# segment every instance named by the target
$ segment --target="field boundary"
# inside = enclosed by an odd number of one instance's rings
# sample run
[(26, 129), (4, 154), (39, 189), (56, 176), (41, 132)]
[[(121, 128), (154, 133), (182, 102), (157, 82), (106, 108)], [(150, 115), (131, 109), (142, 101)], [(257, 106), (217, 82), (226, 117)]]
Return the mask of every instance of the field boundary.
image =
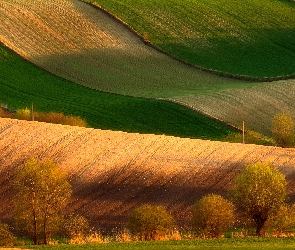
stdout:
[(139, 38), (144, 44), (173, 59), (199, 70), (222, 77), (229, 78), (251, 82), (271, 82), (283, 80), (295, 79), (295, 74), (286, 76), (268, 77), (258, 78), (260, 77), (254, 77), (243, 75), (236, 75), (223, 72), (211, 69), (206, 68), (196, 65), (190, 63), (177, 57), (170, 54), (164, 51), (160, 48), (158, 46), (154, 45), (149, 42), (145, 41), (144, 37), (135, 30), (125, 22), (117, 16), (101, 6), (99, 4), (95, 3), (91, 3), (84, 0), (78, 0), (93, 7), (101, 11), (106, 14), (114, 20), (120, 23), (126, 28)]

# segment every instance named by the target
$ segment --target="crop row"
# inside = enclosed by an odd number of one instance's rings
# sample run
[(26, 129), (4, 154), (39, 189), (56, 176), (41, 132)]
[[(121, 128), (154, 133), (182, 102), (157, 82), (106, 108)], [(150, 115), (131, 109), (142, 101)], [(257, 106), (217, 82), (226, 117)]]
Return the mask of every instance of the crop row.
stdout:
[(140, 39), (118, 22), (114, 20), (104, 13), (80, 1), (68, 1), (55, 0), (45, 5), (39, 1), (28, 1), (16, 0), (12, 2), (6, 0), (1, 3), (0, 13), (4, 21), (0, 26), (0, 40), (18, 53), (39, 66), (55, 74), (77, 83), (102, 91), (134, 96), (155, 97), (169, 97), (185, 93), (202, 92), (203, 87), (211, 89), (233, 85), (242, 86), (244, 82), (232, 79), (226, 79), (208, 74), (178, 62), (143, 44)]
[(138, 1), (132, 0), (125, 1), (111, 0), (87, 0), (87, 2), (96, 3), (120, 18), (141, 34), (148, 33), (151, 42), (165, 51), (193, 64), (225, 73), (255, 77), (273, 77), (289, 75), (294, 75), (294, 39), (294, 25), (295, 21), (294, 12), (295, 4), (289, 1), (276, 1), (266, 0), (262, 1), (250, 0), (239, 2), (232, 0), (221, 1), (187, 0), (180, 3), (176, 0), (162, 1), (155, 0), (147, 1), (142, 0)]
[[(274, 115), (281, 111), (292, 112), (293, 91), (287, 91), (282, 82), (270, 83), (252, 83), (224, 78), (202, 72), (170, 58), (146, 46), (131, 32), (122, 25), (104, 13), (80, 1), (68, 1), (54, 0), (45, 5), (40, 1), (7, 0), (0, 3), (0, 14), (4, 21), (0, 23), (0, 40), (23, 56), (49, 71), (75, 82), (97, 90), (133, 96), (168, 98), (184, 104), (227, 123), (240, 127), (241, 122), (245, 120), (248, 128), (269, 134), (271, 121)], [(190, 130), (197, 131), (206, 138), (219, 132), (220, 126), (206, 123), (197, 128), (193, 128), (194, 119), (188, 118), (196, 112), (178, 114), (172, 110), (170, 104), (160, 104), (156, 101), (148, 108), (143, 100), (128, 98), (128, 103), (121, 98), (83, 89), (61, 81), (56, 84), (46, 82), (46, 86), (38, 79), (34, 80), (35, 75), (41, 75), (40, 71), (27, 74), (25, 70), (19, 74), (21, 66), (11, 63), (1, 70), (5, 72), (2, 82), (1, 102), (14, 99), (19, 103), (23, 97), (28, 107), (33, 102), (40, 107), (45, 104), (47, 110), (57, 109), (85, 117), (84, 112), (91, 120), (95, 119), (101, 126), (111, 128), (126, 130), (126, 126), (120, 125), (125, 116), (140, 122), (141, 129), (132, 128), (126, 131), (137, 131), (147, 132), (152, 130), (144, 130), (146, 117), (150, 117), (154, 126), (158, 127), (159, 121), (183, 136), (191, 136)], [(185, 13), (188, 6), (192, 4), (192, 11), (200, 14), (205, 7), (209, 8), (206, 19), (213, 18), (220, 21), (220, 17), (214, 11), (220, 5), (199, 2), (197, 6), (185, 1), (178, 5), (162, 3), (154, 14), (162, 17), (173, 26), (173, 8), (177, 6), (179, 18), (174, 19), (182, 25), (180, 17)], [(222, 20), (229, 15), (226, 11), (230, 0), (228, 0), (219, 15), (225, 15)], [(219, 25), (235, 25), (233, 19)], [(246, 16), (241, 13), (241, 22), (245, 26)], [(163, 133), (162, 129), (154, 128), (153, 133)], [(141, 15), (148, 7), (139, 1), (142, 5)], [(285, 19), (289, 21), (293, 18), (286, 13)], [(289, 5), (281, 5), (280, 13)], [(6, 87), (9, 78), (13, 85)], [(126, 1), (126, 11), (128, 6), (133, 1)], [(189, 34), (194, 31), (190, 26), (191, 31), (184, 29)], [(12, 98), (11, 88), (16, 89)], [(291, 80), (285, 82), (291, 86), (293, 81)], [(177, 35), (177, 29), (170, 29)], [(110, 109), (115, 110), (113, 118)], [(161, 118), (152, 119), (155, 114)], [(255, 26), (255, 21), (251, 20), (251, 25)], [(288, 41), (292, 33), (286, 35)], [(264, 92), (264, 88), (273, 90)], [(134, 11), (139, 7), (136, 3)], [(30, 97), (23, 94), (29, 92)], [(18, 73), (21, 79), (16, 79)], [(130, 121), (130, 127), (135, 123)], [(54, 104), (48, 99), (55, 100)], [(119, 118), (120, 122), (113, 122)], [(163, 11), (166, 5), (168, 10)], [(234, 14), (231, 18), (238, 17)], [(283, 23), (278, 21), (278, 26)], [(71, 107), (64, 107), (71, 104)]]
[(294, 80), (288, 80), (286, 81), (282, 81), (270, 83), (265, 83), (258, 86), (247, 88), (243, 90), (236, 89), (214, 92), (196, 96), (177, 98), (176, 99), (182, 103), (191, 106), (204, 113), (212, 116), (241, 128), (242, 121), (244, 121), (248, 130), (253, 130), (258, 131), (264, 134), (271, 135), (272, 118), (279, 113), (290, 113), (294, 118), (295, 111), (293, 101), (295, 97)]

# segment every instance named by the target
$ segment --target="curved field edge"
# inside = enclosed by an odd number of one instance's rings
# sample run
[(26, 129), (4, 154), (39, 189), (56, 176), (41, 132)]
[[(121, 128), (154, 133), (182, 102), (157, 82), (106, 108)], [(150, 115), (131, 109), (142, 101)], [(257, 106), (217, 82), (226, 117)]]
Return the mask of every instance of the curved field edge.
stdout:
[[(15, 39), (14, 49), (32, 56), (37, 55), (36, 59), (45, 60), (45, 65), (41, 66), (51, 71), (52, 67), (57, 67), (56, 74), (91, 88), (133, 96), (164, 97), (192, 107), (201, 112), (237, 127), (241, 127), (242, 120), (246, 121), (247, 129), (256, 130), (261, 133), (269, 135), (271, 121), (276, 112), (292, 112), (294, 107), (292, 98), (295, 92), (287, 90), (280, 82), (268, 83), (252, 83), (224, 78), (202, 72), (167, 57), (146, 46), (136, 37), (120, 25), (93, 8), (79, 1), (67, 1), (55, 0), (45, 6), (41, 0), (29, 1), (19, 0), (9, 1), (5, 0), (9, 4), (16, 3), (7, 10), (3, 10), (10, 18), (8, 26), (2, 26), (1, 32), (6, 34), (9, 39), (5, 41), (11, 45)], [(133, 121), (134, 113), (123, 112), (126, 116), (130, 115), (131, 119), (128, 126), (133, 123), (140, 126), (141, 131), (147, 132), (145, 124), (139, 124), (138, 120)], [(127, 123), (119, 111), (121, 105), (117, 103), (118, 107), (112, 104), (111, 111), (115, 108), (119, 117), (123, 120), (123, 125)], [(108, 124), (117, 123), (113, 126), (122, 131), (124, 126), (118, 123), (112, 119)], [(107, 111), (103, 109), (103, 119), (100, 123), (107, 123)], [(116, 32), (111, 33), (108, 27), (111, 22)], [(173, 130), (174, 119), (171, 123), (166, 124)], [(292, 87), (293, 79), (285, 83)], [(191, 126), (193, 131), (201, 131), (196, 127)], [(159, 129), (154, 129), (155, 133), (161, 133)], [(184, 131), (192, 130), (190, 128), (184, 127)], [(145, 111), (146, 116), (152, 112)], [(89, 105), (84, 102), (83, 107)], [(60, 14), (62, 10), (66, 15)], [(132, 110), (138, 112), (138, 108)], [(90, 119), (96, 119), (92, 115)], [(24, 42), (21, 47), (20, 42)]]
[(223, 1), (184, 1), (180, 3), (176, 0), (172, 1), (137, 1), (131, 0), (122, 2), (117, 0), (86, 0), (86, 2), (95, 3), (117, 16), (142, 35), (147, 34), (150, 41), (162, 50), (192, 64), (226, 74), (258, 78), (281, 79), (287, 77), (294, 77), (294, 67), (293, 63), (295, 54), (294, 47), (294, 27), (295, 19), (293, 14), (295, 6), (291, 1), (274, 1), (266, 0), (262, 1), (250, 0), (239, 2), (231, 0)]
[(228, 133), (236, 131), (222, 123), (199, 114), (191, 109), (162, 100), (156, 100), (123, 96), (96, 91), (70, 82), (56, 76), (52, 75), (24, 60), (4, 46), (0, 45), (0, 103), (6, 104), (12, 109), (17, 109), (29, 107), (34, 103), (36, 111), (50, 112), (54, 111), (79, 116), (85, 119), (89, 125), (98, 128), (142, 133), (165, 134), (183, 137), (202, 138), (216, 140), (222, 140)]
[(253, 145), (235, 144), (203, 140), (182, 138), (161, 135), (138, 134), (58, 125), (36, 122), (30, 122), (1, 118), (0, 123), (0, 192), (2, 199), (0, 206), (0, 217), (7, 220), (11, 219), (11, 210), (9, 205), (13, 195), (12, 186), (14, 173), (21, 168), (25, 160), (32, 156), (40, 160), (50, 159), (57, 163), (63, 171), (68, 173), (73, 189), (73, 196), (66, 210), (67, 213), (75, 212), (86, 216), (94, 226), (103, 227), (120, 227), (126, 223), (126, 217), (130, 210), (144, 203), (151, 203), (166, 206), (171, 213), (175, 216), (179, 225), (184, 226), (189, 225), (191, 207), (196, 200), (209, 193), (216, 193), (225, 195), (235, 175), (240, 172), (244, 164), (259, 161), (272, 164), (280, 170), (286, 177), (288, 184), (289, 201), (293, 202), (295, 195), (295, 149), (286, 149), (275, 147), (268, 147)]
[(144, 44), (134, 33), (102, 11), (81, 1), (73, 0), (54, 0), (44, 5), (42, 1), (25, 0), (3, 0), (0, 10), (4, 22), (0, 24), (0, 40), (7, 46), (25, 58), (52, 73), (79, 84), (102, 91), (139, 97), (151, 97), (170, 98), (185, 94), (193, 94), (227, 88), (240, 88), (251, 85), (257, 85), (257, 83), (250, 83), (243, 81), (216, 76), (197, 69), (175, 60)]

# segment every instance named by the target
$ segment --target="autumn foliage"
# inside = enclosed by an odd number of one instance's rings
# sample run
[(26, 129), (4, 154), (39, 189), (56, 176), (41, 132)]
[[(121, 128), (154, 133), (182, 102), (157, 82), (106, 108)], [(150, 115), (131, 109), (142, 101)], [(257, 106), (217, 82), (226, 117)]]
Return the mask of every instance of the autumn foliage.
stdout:
[(214, 194), (210, 194), (203, 197), (203, 198), (196, 202), (193, 208), (193, 219), (194, 225), (198, 232), (204, 235), (205, 237), (214, 238), (220, 237), (224, 231), (232, 226), (234, 222), (234, 205), (229, 201), (219, 195)]
[(67, 179), (67, 175), (59, 170), (58, 166), (51, 161), (38, 162), (34, 157), (26, 161), (22, 169), (16, 174), (14, 187), (16, 194), (14, 200), (14, 214), (16, 223), (20, 229), (23, 229), (24, 233), (33, 239), (34, 244), (48, 244), (49, 239), (58, 231), (62, 217), (62, 211), (66, 205), (71, 195), (71, 187)]
[(129, 217), (128, 226), (129, 230), (141, 240), (158, 240), (164, 238), (166, 234), (173, 229), (174, 224), (174, 220), (172, 216), (166, 211), (165, 207), (161, 206), (157, 206), (146, 204), (148, 205), (143, 205), (135, 209), (132, 212)]

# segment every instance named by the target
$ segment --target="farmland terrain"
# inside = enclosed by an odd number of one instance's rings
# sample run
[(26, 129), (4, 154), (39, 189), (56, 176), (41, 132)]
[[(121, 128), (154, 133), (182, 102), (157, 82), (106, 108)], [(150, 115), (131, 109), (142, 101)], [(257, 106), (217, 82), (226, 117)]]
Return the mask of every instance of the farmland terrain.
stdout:
[(85, 0), (89, 2), (96, 3), (117, 16), (142, 35), (147, 32), (150, 42), (165, 51), (193, 64), (224, 73), (257, 77), (271, 77), (295, 75), (295, 17), (295, 3), (288, 0), (247, 0), (243, 1), (229, 0), (185, 0), (181, 1), (175, 0), (152, 0), (148, 1), (142, 0)]
[[(54, 74), (90, 88), (97, 90), (136, 97), (161, 98), (183, 104), (234, 126), (241, 127), (241, 120), (245, 121), (248, 129), (255, 130), (269, 135), (271, 121), (274, 115), (280, 112), (286, 112), (295, 113), (293, 102), (295, 93), (294, 80), (286, 80), (275, 82), (250, 82), (222, 77), (205, 72), (173, 59), (144, 44), (140, 38), (119, 22), (102, 11), (78, 0), (55, 0), (49, 1), (33, 0), (2, 0), (0, 4), (0, 41), (26, 59)], [(290, 32), (284, 38), (292, 37), (292, 16), (288, 14), (292, 8), (286, 1), (280, 1), (283, 9), (288, 9), (285, 15), (286, 23), (290, 24)], [(286, 56), (289, 67), (295, 61)], [(23, 92), (14, 87), (13, 91), (14, 95)], [(275, 61), (283, 61), (275, 57)], [(111, 7), (105, 3), (105, 8)], [(241, 62), (235, 61), (235, 66)], [(276, 65), (271, 68), (281, 68)], [(212, 50), (207, 48), (208, 53)], [(7, 81), (5, 76), (3, 82)], [(289, 49), (292, 56), (292, 49)], [(224, 57), (221, 55), (215, 58)], [(273, 1), (278, 5), (278, 1)], [(183, 54), (183, 50), (178, 50)], [(263, 61), (268, 61), (264, 57)]]
[(223, 140), (228, 134), (236, 131), (236, 130), (217, 121), (213, 120), (190, 109), (164, 100), (155, 100), (143, 98), (137, 98), (107, 93), (94, 90), (73, 83), (52, 75), (24, 60), (7, 48), (0, 45), (0, 102), (15, 110), (30, 107), (34, 103), (35, 111), (50, 112), (55, 111), (82, 117), (86, 120), (89, 126), (97, 128), (130, 132), (161, 134), (193, 138), (201, 138), (213, 140)]
[(295, 201), (295, 149), (215, 142), (206, 140), (190, 139), (159, 135), (128, 133), (94, 129), (24, 121), (1, 118), (0, 123), (0, 193), (1, 197), (0, 212), (0, 217), (8, 220), (11, 216), (11, 210), (10, 201), (13, 196), (12, 187), (14, 173), (19, 169), (28, 158), (33, 156), (40, 160), (50, 159), (57, 163), (61, 169), (68, 173), (73, 189), (73, 195), (66, 212), (75, 212), (85, 215), (94, 226), (108, 227), (119, 226), (126, 221), (126, 217), (130, 210), (144, 203), (152, 203), (166, 206), (177, 219), (179, 225), (186, 226), (191, 217), (190, 210), (193, 203), (205, 194), (212, 193), (225, 194), (233, 178), (241, 169), (244, 164), (259, 161), (271, 163), (285, 175), (288, 182), (288, 191), (291, 202)]

